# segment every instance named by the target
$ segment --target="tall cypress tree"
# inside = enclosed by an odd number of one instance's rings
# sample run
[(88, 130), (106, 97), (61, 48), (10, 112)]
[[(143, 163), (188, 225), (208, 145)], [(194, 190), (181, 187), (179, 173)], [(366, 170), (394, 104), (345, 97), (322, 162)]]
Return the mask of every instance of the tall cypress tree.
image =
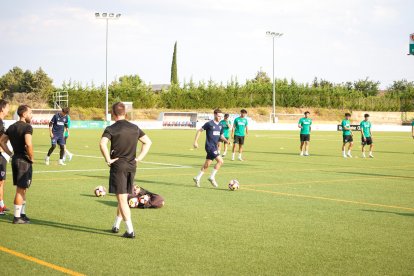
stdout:
[(177, 42), (175, 42), (174, 47), (173, 57), (172, 61), (171, 70), (171, 84), (178, 84), (177, 66)]

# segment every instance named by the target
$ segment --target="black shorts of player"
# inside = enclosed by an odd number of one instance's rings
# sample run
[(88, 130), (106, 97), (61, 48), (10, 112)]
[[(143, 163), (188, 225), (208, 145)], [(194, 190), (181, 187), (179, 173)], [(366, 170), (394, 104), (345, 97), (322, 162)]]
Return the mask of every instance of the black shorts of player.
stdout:
[(303, 142), (308, 141), (309, 143), (310, 139), (310, 134), (300, 134), (300, 141)]
[(344, 135), (343, 138), (343, 143), (353, 142), (353, 136), (351, 135)]
[(6, 180), (6, 173), (7, 165), (7, 161), (1, 153), (0, 154), (0, 181)]
[(367, 145), (371, 145), (373, 143), (372, 138), (373, 137), (366, 137), (366, 141), (365, 142), (363, 138), (361, 138), (361, 141), (363, 146)]
[(69, 136), (64, 136), (65, 145), (67, 142), (67, 140)]
[(206, 154), (207, 152), (206, 159), (207, 160), (214, 160), (220, 155), (217, 149), (206, 149)]
[(234, 138), (234, 144), (244, 145), (242, 144), (244, 144), (244, 140), (245, 136), (239, 136), (235, 135)]
[(13, 177), (13, 184), (18, 187), (21, 188), (29, 188), (32, 182), (32, 163), (26, 159), (27, 158), (21, 157), (13, 156), (11, 165), (12, 169)]
[(51, 138), (51, 144), (54, 145), (58, 144), (60, 145), (64, 145), (66, 144), (66, 140), (63, 135), (64, 134), (53, 134), (54, 136), (55, 137)]
[(112, 170), (112, 167), (110, 171), (109, 186), (109, 193), (120, 194), (132, 194), (133, 187), (134, 185), (135, 171)]

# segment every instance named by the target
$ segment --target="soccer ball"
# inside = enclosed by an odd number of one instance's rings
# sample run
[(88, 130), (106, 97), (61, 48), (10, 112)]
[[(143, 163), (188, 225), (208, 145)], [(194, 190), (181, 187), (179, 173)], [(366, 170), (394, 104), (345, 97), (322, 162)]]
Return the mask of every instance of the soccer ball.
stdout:
[(136, 208), (138, 206), (139, 202), (138, 198), (134, 197), (132, 197), (128, 202), (129, 206), (132, 208)]
[(144, 195), (138, 198), (139, 203), (144, 204), (144, 205), (149, 201), (150, 197), (148, 195)]
[(94, 191), (95, 196), (98, 197), (102, 197), (106, 195), (106, 191), (105, 187), (101, 186), (97, 186)]
[(228, 185), (229, 189), (233, 191), (238, 190), (240, 188), (240, 184), (239, 184), (238, 180), (234, 179), (232, 181), (231, 179)]

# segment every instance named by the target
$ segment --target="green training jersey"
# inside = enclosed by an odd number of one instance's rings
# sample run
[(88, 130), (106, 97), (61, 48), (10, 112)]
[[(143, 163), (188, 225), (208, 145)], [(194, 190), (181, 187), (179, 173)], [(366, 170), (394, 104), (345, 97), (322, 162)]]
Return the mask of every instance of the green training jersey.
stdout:
[(352, 135), (352, 134), (351, 130), (345, 130), (345, 127), (350, 128), (350, 121), (345, 119), (344, 119), (341, 124), (342, 126), (343, 135), (345, 136), (346, 135)]
[(231, 122), (230, 120), (221, 120), (219, 124), (222, 126), (223, 130), (223, 134), (225, 138), (229, 138), (230, 134)]
[(300, 119), (298, 123), (302, 127), (300, 131), (300, 134), (310, 134), (312, 122), (312, 119), (304, 117)]
[(245, 130), (248, 124), (248, 120), (245, 118), (239, 117), (235, 119), (234, 122), (235, 133), (233, 133), (237, 136), (245, 136)]
[(412, 122), (412, 126), (414, 126), (414, 119)]
[[(71, 126), (71, 120), (69, 115), (67, 115), (67, 120), (68, 130)], [(68, 137), (68, 131), (66, 130), (64, 134), (65, 137)]]
[(361, 121), (360, 125), (362, 132), (363, 130), (364, 137), (371, 137), (370, 131), (371, 127), (371, 122), (363, 120), (364, 121)]

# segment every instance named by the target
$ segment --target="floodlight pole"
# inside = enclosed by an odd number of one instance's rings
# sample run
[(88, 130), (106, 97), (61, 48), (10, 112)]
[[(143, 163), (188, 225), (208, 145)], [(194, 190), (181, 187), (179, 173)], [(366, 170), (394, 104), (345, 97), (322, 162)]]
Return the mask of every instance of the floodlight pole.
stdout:
[(121, 15), (120, 13), (116, 14), (116, 17), (114, 13), (95, 13), (95, 18), (98, 19), (105, 19), (106, 21), (106, 40), (105, 67), (105, 84), (106, 88), (105, 107), (105, 120), (109, 126), (110, 122), (110, 118), (108, 110), (109, 93), (108, 88), (108, 37), (109, 33), (108, 31), (109, 23), (109, 19), (119, 19)]
[(272, 85), (273, 97), (272, 95), (273, 101), (272, 99), (273, 104), (272, 123), (276, 123), (276, 112), (275, 107), (276, 103), (275, 92), (275, 69), (274, 71), (275, 65), (275, 60), (274, 56), (275, 50), (275, 38), (280, 37), (284, 34), (282, 33), (278, 33), (270, 31), (267, 31), (266, 34), (267, 35), (272, 37), (273, 47), (273, 61), (272, 80)]

